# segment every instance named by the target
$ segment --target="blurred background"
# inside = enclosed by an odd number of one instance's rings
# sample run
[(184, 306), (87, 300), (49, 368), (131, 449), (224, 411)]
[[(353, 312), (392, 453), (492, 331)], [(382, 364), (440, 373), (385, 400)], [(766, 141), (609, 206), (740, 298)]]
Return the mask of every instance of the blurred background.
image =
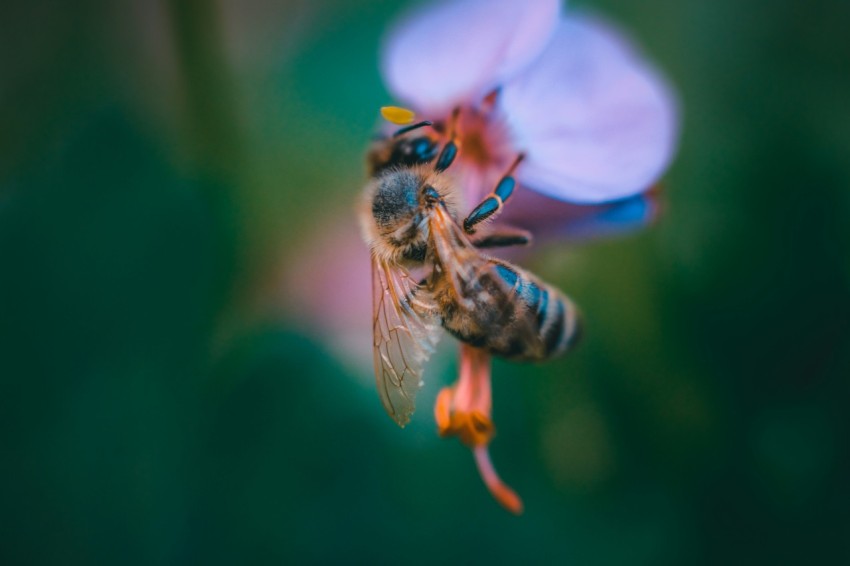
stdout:
[[(430, 408), (438, 388), (457, 373), (452, 349), (434, 361), (413, 422), (402, 431), (382, 412), (368, 366), (368, 336), (340, 346), (349, 315), (332, 290), (359, 289), (348, 267), (323, 260), (319, 251), (329, 232), (348, 223), (365, 175), (363, 154), (380, 106), (391, 102), (376, 68), (382, 32), (406, 4), (387, 0), (50, 1), (4, 2), (0, 14), (0, 558), (3, 564), (487, 563), (664, 564), (808, 564), (850, 561), (850, 421), (847, 417), (850, 362), (850, 3), (837, 1), (575, 0), (623, 25), (668, 75), (684, 102), (681, 153), (664, 181), (664, 211), (656, 225), (625, 238), (541, 247), (525, 265), (570, 293), (586, 312), (588, 336), (576, 354), (539, 367), (495, 364), (495, 466), (526, 502), (520, 519), (500, 510), (481, 484), (469, 453), (459, 442), (437, 439)], [(297, 291), (312, 282), (327, 286), (331, 313), (312, 313)]]

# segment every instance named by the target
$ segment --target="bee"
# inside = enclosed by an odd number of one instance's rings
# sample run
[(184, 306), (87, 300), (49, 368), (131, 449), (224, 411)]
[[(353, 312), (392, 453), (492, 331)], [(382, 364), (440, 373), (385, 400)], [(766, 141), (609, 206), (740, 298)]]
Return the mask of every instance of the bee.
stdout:
[[(422, 368), (435, 347), (441, 327), (461, 341), (508, 360), (541, 361), (568, 351), (579, 340), (581, 324), (578, 309), (569, 298), (531, 273), (508, 262), (486, 255), (482, 249), (530, 243), (530, 234), (519, 231), (491, 231), (480, 237), (475, 229), (498, 212), (511, 195), (515, 186), (514, 172), (524, 157), (520, 154), (489, 195), (461, 220), (458, 210), (457, 188), (445, 172), (458, 155), (459, 145), (452, 131), (443, 134), (443, 125), (426, 121), (402, 128), (390, 137), (375, 142), (368, 156), (371, 177), (363, 193), (360, 215), (361, 226), (372, 256), (373, 318), (373, 354), (378, 391), (386, 411), (401, 426), (406, 425), (414, 409), (414, 398), (421, 385)], [(422, 271), (423, 277), (417, 282), (412, 273)], [(451, 119), (456, 122), (457, 110)]]

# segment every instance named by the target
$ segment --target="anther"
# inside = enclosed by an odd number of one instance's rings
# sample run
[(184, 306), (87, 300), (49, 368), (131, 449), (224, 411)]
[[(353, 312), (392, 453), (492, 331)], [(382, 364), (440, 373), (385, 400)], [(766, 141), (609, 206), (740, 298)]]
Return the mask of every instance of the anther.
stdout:
[(389, 122), (399, 125), (403, 125), (411, 123), (415, 117), (415, 113), (409, 109), (393, 106), (385, 106), (380, 109), (381, 115)]

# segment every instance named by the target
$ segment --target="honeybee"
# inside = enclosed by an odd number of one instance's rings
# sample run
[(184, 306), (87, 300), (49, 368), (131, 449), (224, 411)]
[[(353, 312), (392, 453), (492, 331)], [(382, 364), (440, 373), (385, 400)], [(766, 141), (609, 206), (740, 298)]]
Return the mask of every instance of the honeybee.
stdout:
[[(426, 121), (399, 129), (393, 136), (375, 142), (368, 155), (371, 177), (364, 191), (360, 214), (361, 225), (372, 256), (374, 362), (378, 391), (386, 411), (402, 427), (413, 412), (415, 395), (420, 387), (423, 367), (436, 345), (441, 327), (463, 342), (509, 360), (540, 361), (568, 351), (580, 336), (579, 310), (563, 293), (516, 265), (487, 255), (481, 249), (529, 243), (530, 235), (516, 231), (492, 231), (481, 237), (475, 228), (498, 212), (515, 187), (514, 171), (524, 158), (520, 154), (493, 190), (462, 221), (458, 213), (457, 190), (446, 171), (460, 150), (452, 131), (444, 135), (442, 126)], [(410, 271), (424, 271), (424, 276), (417, 283)]]

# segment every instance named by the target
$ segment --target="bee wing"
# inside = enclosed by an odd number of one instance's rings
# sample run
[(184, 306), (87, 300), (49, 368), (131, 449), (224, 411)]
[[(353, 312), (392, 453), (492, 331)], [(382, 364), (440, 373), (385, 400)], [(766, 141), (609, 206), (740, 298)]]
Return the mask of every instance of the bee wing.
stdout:
[(391, 266), (373, 257), (372, 261), (373, 283), (373, 349), (377, 388), (382, 402), (388, 414), (401, 426), (405, 426), (414, 410), (415, 397), (421, 385), (423, 365), (434, 351), (439, 335), (440, 328), (432, 298), (424, 288), (415, 283), (403, 268)]
[(434, 252), (439, 262), (437, 269), (443, 269), (457, 300), (459, 305), (472, 310), (475, 306), (475, 302), (479, 288), (478, 281), (481, 271), (488, 268), (488, 261), (469, 240), (467, 236), (444, 208), (437, 206), (430, 218), (430, 230)]

